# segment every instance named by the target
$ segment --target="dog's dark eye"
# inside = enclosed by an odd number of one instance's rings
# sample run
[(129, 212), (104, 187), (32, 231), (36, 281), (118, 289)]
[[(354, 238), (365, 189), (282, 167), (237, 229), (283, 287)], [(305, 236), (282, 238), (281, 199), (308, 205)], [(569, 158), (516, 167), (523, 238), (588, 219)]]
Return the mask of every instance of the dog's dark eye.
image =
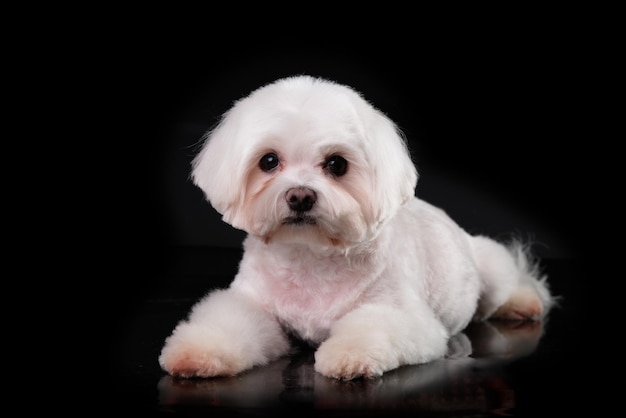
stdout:
[(266, 172), (270, 172), (274, 170), (279, 164), (279, 160), (277, 155), (274, 153), (270, 153), (266, 154), (262, 157), (261, 158), (259, 162), (259, 167), (262, 171)]
[(346, 159), (340, 156), (336, 155), (330, 157), (326, 162), (324, 168), (329, 172), (335, 176), (339, 177), (344, 175), (347, 171), (348, 163)]

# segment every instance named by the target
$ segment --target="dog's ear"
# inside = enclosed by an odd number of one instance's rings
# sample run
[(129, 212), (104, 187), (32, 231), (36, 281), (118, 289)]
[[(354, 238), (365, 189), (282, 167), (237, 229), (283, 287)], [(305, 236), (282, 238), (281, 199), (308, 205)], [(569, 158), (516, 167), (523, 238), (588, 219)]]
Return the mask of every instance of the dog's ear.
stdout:
[(217, 211), (223, 215), (223, 220), (229, 223), (233, 213), (240, 204), (245, 193), (245, 178), (247, 168), (243, 165), (246, 159), (241, 157), (245, 154), (245, 149), (240, 149), (237, 139), (239, 135), (238, 129), (239, 123), (235, 120), (239, 117), (236, 111), (236, 105), (224, 114), (219, 124), (213, 129), (205, 134), (201, 151), (193, 158), (191, 177), (193, 181), (204, 193), (206, 198)]
[(359, 109), (365, 125), (365, 132), (367, 145), (365, 149), (370, 166), (373, 191), (371, 198), (371, 211), (374, 223), (380, 225), (394, 215), (399, 208), (410, 199), (415, 197), (415, 189), (418, 178), (417, 170), (413, 162), (405, 139), (399, 128), (384, 114), (370, 105)]

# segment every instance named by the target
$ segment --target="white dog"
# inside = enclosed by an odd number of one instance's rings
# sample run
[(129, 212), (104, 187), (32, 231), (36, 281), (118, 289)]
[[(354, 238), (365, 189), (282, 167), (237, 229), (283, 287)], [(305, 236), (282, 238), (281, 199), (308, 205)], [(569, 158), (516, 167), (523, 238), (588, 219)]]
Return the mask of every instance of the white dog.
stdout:
[(425, 363), (445, 356), (448, 339), (465, 328), (471, 321), (492, 318), (540, 320), (554, 303), (544, 277), (540, 277), (518, 241), (506, 246), (484, 236), (470, 236), (439, 209), (415, 197), (417, 173), (405, 143), (394, 123), (349, 87), (318, 78), (299, 76), (279, 80), (260, 88), (234, 104), (217, 127), (208, 134), (202, 149), (193, 162), (192, 178), (227, 223), (248, 233), (238, 273), (229, 288), (212, 291), (194, 306), (187, 320), (181, 321), (167, 339), (158, 362), (170, 374), (183, 377), (205, 377), (235, 374), (289, 354), (291, 335), (316, 346), (315, 371), (336, 379), (372, 378), (403, 365)]

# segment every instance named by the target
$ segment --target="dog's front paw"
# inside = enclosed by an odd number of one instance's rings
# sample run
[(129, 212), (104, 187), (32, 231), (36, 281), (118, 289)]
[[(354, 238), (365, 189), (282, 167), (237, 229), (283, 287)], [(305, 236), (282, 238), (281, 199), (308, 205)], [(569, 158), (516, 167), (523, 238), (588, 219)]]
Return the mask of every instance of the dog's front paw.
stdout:
[(398, 366), (398, 361), (388, 357), (390, 351), (385, 347), (381, 347), (379, 342), (373, 344), (362, 344), (357, 341), (345, 338), (333, 337), (322, 344), (315, 353), (315, 370), (319, 373), (325, 376), (337, 379), (346, 380), (350, 380), (358, 378), (374, 378), (380, 376), (386, 371)]
[(237, 360), (231, 356), (223, 355), (223, 353), (213, 353), (209, 351), (203, 351), (196, 348), (188, 348), (190, 349), (170, 350), (174, 352), (163, 352), (159, 360), (162, 368), (172, 375), (186, 378), (197, 377), (233, 376), (244, 369), (237, 365)]
[(172, 375), (186, 378), (196, 377), (233, 376), (253, 366), (237, 346), (228, 343), (228, 341), (216, 335), (209, 335), (199, 327), (189, 325), (179, 328), (168, 338), (159, 358), (159, 363), (164, 370)]

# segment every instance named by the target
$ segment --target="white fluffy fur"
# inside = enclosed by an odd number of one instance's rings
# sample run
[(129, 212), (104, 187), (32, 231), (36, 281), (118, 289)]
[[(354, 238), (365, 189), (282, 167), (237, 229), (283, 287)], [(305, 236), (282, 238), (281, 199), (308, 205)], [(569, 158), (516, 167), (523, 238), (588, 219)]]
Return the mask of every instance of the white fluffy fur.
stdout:
[[(248, 233), (239, 271), (229, 288), (211, 293), (197, 303), (187, 319), (180, 322), (166, 342), (159, 359), (164, 371), (182, 377), (232, 375), (269, 362), (288, 353), (290, 334), (317, 346), (315, 369), (325, 376), (341, 379), (378, 376), (401, 365), (425, 363), (444, 356), (449, 338), (464, 329), (470, 321), (491, 318), (540, 320), (553, 304), (545, 279), (539, 276), (520, 243), (507, 247), (484, 236), (470, 236), (442, 211), (415, 197), (417, 173), (404, 141), (394, 123), (349, 87), (306, 76), (284, 78), (261, 88), (235, 103), (207, 138), (202, 150), (193, 161), (192, 178), (226, 222)], [(314, 192), (317, 199), (308, 213), (309, 222), (290, 224), (284, 221), (293, 214), (285, 197), (289, 188), (304, 187)], [(345, 175), (335, 176), (323, 167), (330, 156), (341, 156), (349, 162)], [(267, 173), (258, 167), (262, 155), (273, 151), (281, 162), (275, 170)]]

